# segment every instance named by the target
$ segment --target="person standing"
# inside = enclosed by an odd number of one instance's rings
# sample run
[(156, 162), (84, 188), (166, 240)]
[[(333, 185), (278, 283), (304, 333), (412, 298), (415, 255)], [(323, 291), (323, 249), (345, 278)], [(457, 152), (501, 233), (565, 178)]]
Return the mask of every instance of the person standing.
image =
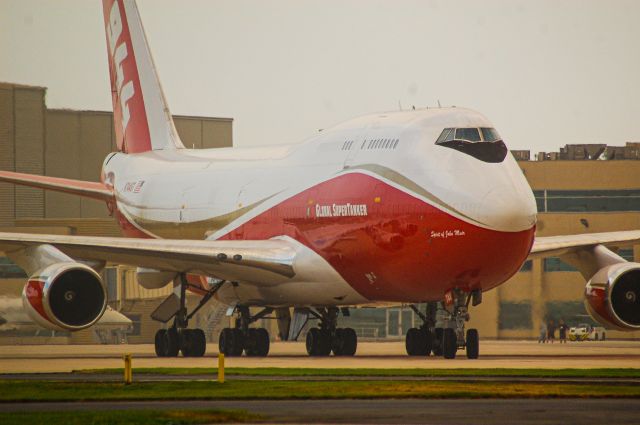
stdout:
[(568, 328), (566, 324), (565, 324), (563, 320), (560, 320), (559, 325), (559, 337), (560, 343), (565, 343), (566, 345), (566, 336)]
[(543, 322), (541, 322), (539, 330), (539, 336), (538, 343), (546, 343), (547, 331), (547, 327), (545, 323)]
[(547, 340), (551, 343), (553, 343), (555, 339), (555, 335), (556, 327), (553, 320), (549, 320), (547, 327)]

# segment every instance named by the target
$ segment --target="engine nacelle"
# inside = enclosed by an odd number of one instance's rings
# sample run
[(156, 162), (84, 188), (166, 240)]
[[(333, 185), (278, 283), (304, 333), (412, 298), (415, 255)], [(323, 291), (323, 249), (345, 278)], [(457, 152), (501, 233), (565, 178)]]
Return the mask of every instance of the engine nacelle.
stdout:
[(91, 268), (83, 264), (70, 262), (53, 264), (44, 268), (29, 278), (22, 292), (23, 306), (33, 321), (46, 328), (56, 330), (76, 331), (89, 327), (99, 320), (106, 308), (107, 302), (107, 295), (106, 288), (100, 276)]
[(640, 330), (640, 264), (630, 262), (614, 264), (603, 268), (594, 275), (587, 284), (585, 291), (585, 306), (591, 316), (605, 327), (628, 331)]

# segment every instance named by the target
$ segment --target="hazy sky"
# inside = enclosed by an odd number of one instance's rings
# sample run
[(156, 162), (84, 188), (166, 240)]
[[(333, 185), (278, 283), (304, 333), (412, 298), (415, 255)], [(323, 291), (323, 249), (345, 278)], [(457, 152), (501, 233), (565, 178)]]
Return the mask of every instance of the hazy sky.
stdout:
[[(173, 114), (234, 117), (234, 144), (242, 146), (297, 142), (313, 134), (319, 129), (365, 113), (403, 108), (443, 105), (466, 106), (484, 113), (496, 126), (511, 149), (554, 150), (567, 143), (621, 143), (640, 140), (640, 1), (568, 0), (533, 1), (497, 0), (438, 1), (374, 0), (184, 1), (140, 0), (139, 8), (164, 88)], [(97, 0), (70, 1), (0, 0), (0, 80), (48, 87), (47, 105), (54, 108), (111, 110), (102, 8)]]

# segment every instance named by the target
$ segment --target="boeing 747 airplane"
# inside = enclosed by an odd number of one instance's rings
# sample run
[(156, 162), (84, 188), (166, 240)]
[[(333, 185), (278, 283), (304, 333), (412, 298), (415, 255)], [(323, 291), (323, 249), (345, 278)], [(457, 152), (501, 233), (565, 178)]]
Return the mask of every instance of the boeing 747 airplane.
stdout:
[(0, 233), (0, 248), (30, 275), (23, 290), (23, 303), (33, 320), (50, 329), (79, 330), (95, 324), (103, 314), (107, 304), (106, 289), (99, 273), (107, 262), (138, 266), (138, 283), (148, 289), (174, 284), (174, 291), (151, 316), (172, 326), (156, 334), (155, 345), (158, 356), (203, 356), (206, 346), (204, 331), (187, 326), (194, 312), (185, 307), (186, 290), (202, 295), (201, 306), (213, 297), (231, 307), (237, 318), (235, 327), (222, 330), (218, 349), (226, 355), (266, 356), (269, 351), (269, 333), (253, 324), (267, 315), (277, 316), (283, 338), (296, 339), (308, 319), (318, 319), (305, 338), (309, 356), (355, 355), (358, 340), (353, 329), (338, 327), (339, 316), (355, 306), (410, 305), (422, 320), (422, 325), (407, 332), (406, 345), (408, 355), (455, 357), (458, 350), (465, 350), (468, 359), (479, 357), (478, 330), (464, 328), (471, 308), (481, 302), (483, 293), (507, 281), (529, 257), (558, 256), (577, 267), (586, 279), (585, 303), (593, 318), (611, 329), (640, 330), (640, 266), (615, 254), (615, 249), (640, 243), (640, 231), (544, 237), (536, 237), (536, 205), (532, 191), (496, 128), (480, 113), (465, 108), (444, 108), (378, 113), (362, 116), (324, 130), (297, 145), (253, 148), (187, 149), (182, 145), (167, 105), (134, 0), (103, 0), (117, 150), (105, 158), (99, 183), (0, 171), (0, 180), (103, 200), (126, 237), (118, 238)]

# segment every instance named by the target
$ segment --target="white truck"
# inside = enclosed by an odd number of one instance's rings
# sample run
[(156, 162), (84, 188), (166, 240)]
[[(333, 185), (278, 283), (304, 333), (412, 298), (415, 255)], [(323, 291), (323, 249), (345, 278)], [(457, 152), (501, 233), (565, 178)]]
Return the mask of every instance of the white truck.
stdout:
[(569, 328), (568, 336), (569, 340), (574, 341), (594, 340), (595, 341), (602, 340), (606, 340), (606, 335), (605, 328), (593, 326), (589, 324), (580, 324), (577, 326)]

